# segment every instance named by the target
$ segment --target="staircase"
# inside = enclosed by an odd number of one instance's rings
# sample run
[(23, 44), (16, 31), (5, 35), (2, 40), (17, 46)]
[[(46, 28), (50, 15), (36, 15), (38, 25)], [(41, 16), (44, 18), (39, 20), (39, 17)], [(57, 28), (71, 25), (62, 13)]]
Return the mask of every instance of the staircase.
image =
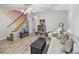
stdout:
[[(19, 12), (20, 16), (17, 17), (12, 23), (7, 26), (7, 28), (9, 28), (13, 26), (14, 27), (16, 27), (11, 30), (10, 31), (8, 37), (7, 35), (7, 39), (9, 39), (10, 41), (10, 38), (12, 42), (15, 37), (13, 36), (18, 32), (19, 32), (22, 27), (23, 27), (27, 20), (27, 17), (23, 14)], [(10, 15), (8, 15), (8, 17), (11, 21), (11, 18), (13, 20), (11, 17), (9, 18)], [(11, 35), (12, 33), (13, 37)], [(18, 12), (16, 11), (15, 11), (14, 12)], [(18, 13), (16, 13), (16, 14), (17, 14)], [(15, 15), (14, 14), (14, 16), (15, 16)]]

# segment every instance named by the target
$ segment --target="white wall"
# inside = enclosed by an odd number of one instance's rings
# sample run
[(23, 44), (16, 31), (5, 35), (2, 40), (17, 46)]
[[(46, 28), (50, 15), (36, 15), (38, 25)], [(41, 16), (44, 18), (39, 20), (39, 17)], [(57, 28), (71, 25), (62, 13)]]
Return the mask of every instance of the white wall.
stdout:
[(70, 16), (71, 14), (69, 21), (70, 19), (70, 23), (68, 24), (70, 24), (70, 28), (73, 34), (79, 37), (79, 5), (75, 5), (71, 11), (70, 12)]
[(37, 13), (37, 17), (38, 21), (36, 20), (38, 26), (39, 22), (40, 19), (45, 19), (46, 21), (46, 25), (47, 31), (55, 31), (58, 27), (59, 22), (63, 22), (65, 26), (65, 29), (69, 28), (68, 27), (67, 20), (68, 22), (68, 11), (54, 11), (50, 12), (42, 13)]
[(9, 27), (8, 29), (7, 27), (11, 22), (9, 18), (3, 13), (4, 12), (0, 10), (0, 40), (6, 39), (5, 38), (7, 35), (9, 31)]
[(37, 19), (35, 19), (33, 14), (27, 14), (27, 16), (29, 23), (29, 34), (36, 32), (35, 31), (36, 24), (35, 20)]

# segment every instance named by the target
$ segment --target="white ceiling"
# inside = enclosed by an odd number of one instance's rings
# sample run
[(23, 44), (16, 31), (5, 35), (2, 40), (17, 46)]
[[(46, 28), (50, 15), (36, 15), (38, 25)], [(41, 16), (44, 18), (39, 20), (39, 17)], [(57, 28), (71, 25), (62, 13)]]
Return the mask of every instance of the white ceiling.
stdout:
[(68, 10), (73, 9), (71, 8), (75, 5), (71, 4), (1, 4), (0, 7), (0, 9), (3, 9), (12, 10), (10, 9), (14, 10), (12, 9), (17, 10), (21, 10), (25, 8), (27, 8), (31, 10), (31, 11), (40, 12), (48, 12), (53, 10), (58, 11)]

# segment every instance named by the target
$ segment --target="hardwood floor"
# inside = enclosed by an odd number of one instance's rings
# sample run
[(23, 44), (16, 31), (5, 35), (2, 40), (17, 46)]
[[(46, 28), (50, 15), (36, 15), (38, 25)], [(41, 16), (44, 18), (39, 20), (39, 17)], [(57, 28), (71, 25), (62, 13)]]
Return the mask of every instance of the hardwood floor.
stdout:
[(30, 54), (31, 50), (30, 49), (30, 44), (32, 44), (38, 37), (33, 35), (29, 35), (31, 36), (28, 36), (22, 39), (20, 39), (16, 41), (15, 42), (11, 41), (4, 40), (0, 41), (0, 54)]

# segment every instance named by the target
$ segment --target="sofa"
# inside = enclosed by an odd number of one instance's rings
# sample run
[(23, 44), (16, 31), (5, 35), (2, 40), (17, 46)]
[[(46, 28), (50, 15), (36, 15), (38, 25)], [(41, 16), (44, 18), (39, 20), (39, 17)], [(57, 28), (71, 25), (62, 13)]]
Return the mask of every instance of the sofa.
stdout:
[(56, 38), (57, 37), (52, 36), (51, 32), (50, 34), (49, 32), (48, 36), (51, 40), (50, 41), (50, 43), (48, 49), (47, 54), (78, 54), (79, 52), (79, 38), (71, 33), (67, 32), (66, 33), (69, 37), (69, 39), (65, 42), (64, 46), (62, 43), (61, 45), (61, 40)]

